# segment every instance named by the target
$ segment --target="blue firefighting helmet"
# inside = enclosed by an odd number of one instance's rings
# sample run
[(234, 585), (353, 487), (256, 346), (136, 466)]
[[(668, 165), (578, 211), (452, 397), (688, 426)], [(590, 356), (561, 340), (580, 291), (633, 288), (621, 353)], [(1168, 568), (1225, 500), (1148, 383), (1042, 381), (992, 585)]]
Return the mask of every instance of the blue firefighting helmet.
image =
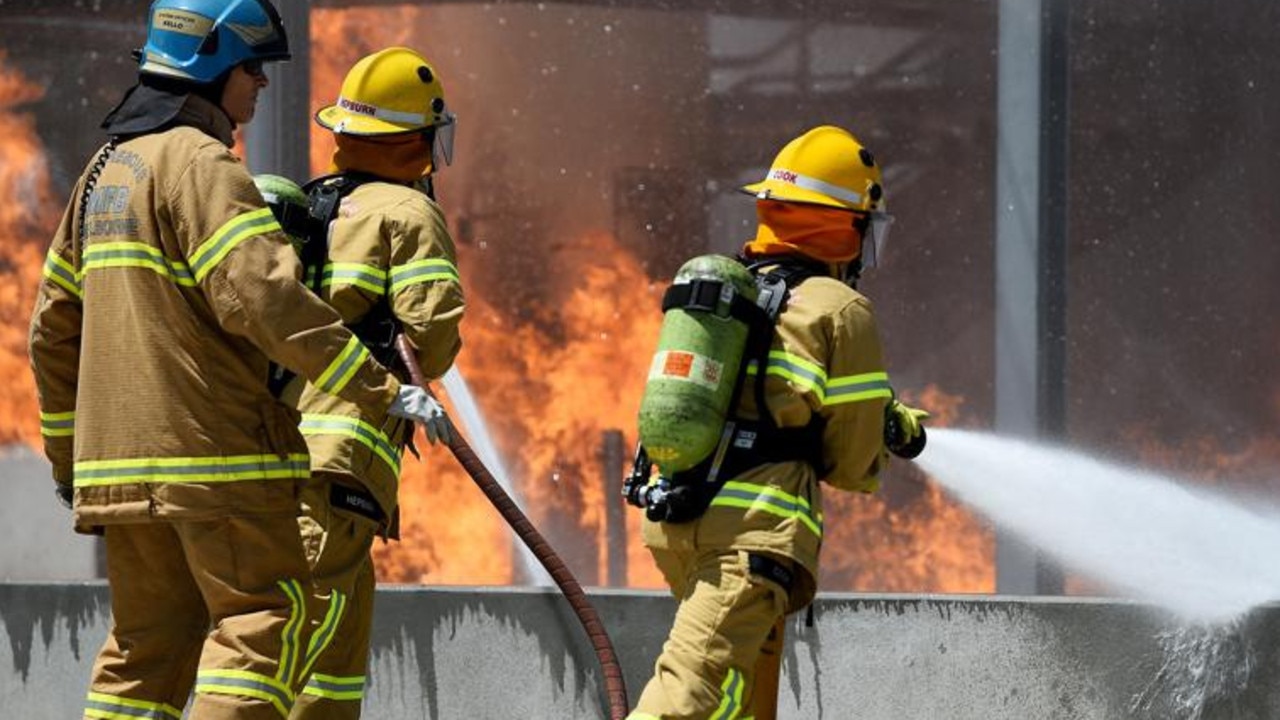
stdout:
[(141, 52), (139, 72), (203, 84), (213, 82), (234, 67), (247, 61), (274, 61), (290, 59), (287, 37), (278, 12), (269, 0), (155, 0), (151, 6), (146, 43)]

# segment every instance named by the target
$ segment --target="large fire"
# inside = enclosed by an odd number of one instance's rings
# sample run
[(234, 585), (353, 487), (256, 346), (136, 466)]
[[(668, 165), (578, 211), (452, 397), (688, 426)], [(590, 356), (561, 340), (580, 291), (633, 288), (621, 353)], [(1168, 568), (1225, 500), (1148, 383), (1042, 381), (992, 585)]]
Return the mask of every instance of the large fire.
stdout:
[[(570, 279), (555, 298), (515, 313), (503, 287), (476, 276), (495, 251), (484, 244), (460, 242), (459, 259), (469, 303), (459, 368), (473, 390), (529, 515), (587, 585), (606, 578), (605, 503), (622, 503), (616, 491), (628, 457), (606, 471), (600, 453), (606, 431), (622, 431), (625, 447), (634, 442), (635, 415), (660, 321), (659, 296), (668, 278), (649, 277), (642, 262), (605, 230), (574, 238), (558, 251), (555, 274)], [(994, 589), (991, 532), (900, 461), (883, 492), (870, 496), (826, 492), (828, 538), (824, 550), (824, 590), (982, 592)], [(65, 198), (51, 198), (44, 154), (32, 119), (21, 106), (40, 98), (40, 90), (6, 67), (0, 55), (0, 193), (17, 200), (0, 206), (0, 365), (11, 379), (0, 391), (0, 441), (38, 443), (37, 409), (26, 359), (25, 333), (45, 247)], [(445, 450), (422, 445), (423, 460), (406, 459), (402, 489), (401, 542), (381, 545), (374, 551), (381, 581), (444, 584), (506, 584), (522, 580), (512, 532)], [(358, 57), (388, 43), (409, 43), (419, 10), (379, 8), (376, 23), (363, 10), (315, 10), (313, 25), (313, 106), (335, 97), (343, 74)], [(639, 512), (626, 511), (627, 585), (658, 588), (662, 583), (639, 539)], [(934, 413), (936, 426), (960, 420), (961, 399), (930, 387), (914, 399)], [(332, 145), (325, 132), (313, 132), (312, 170), (325, 170)], [(446, 175), (444, 207), (465, 206), (467, 197), (449, 197)]]
[(43, 249), (52, 233), (57, 211), (50, 197), (48, 168), (33, 117), (22, 107), (41, 98), (44, 91), (8, 67), (6, 52), (0, 49), (0, 196), (6, 199), (0, 203), (0, 366), (7, 380), (0, 384), (0, 445), (16, 442), (39, 443), (39, 418), (32, 376), (27, 369), (27, 326), (43, 261)]
[[(560, 255), (555, 274), (573, 279), (570, 297), (542, 298), (538, 310), (516, 313), (499, 300), (505, 288), (487, 287), (477, 279), (476, 266), (493, 259), (482, 245), (460, 245), (460, 258), (469, 304), (459, 368), (475, 393), (531, 517), (585, 582), (606, 577), (604, 503), (621, 502), (616, 490), (623, 466), (606, 479), (599, 454), (604, 432), (617, 428), (633, 443), (636, 410), (660, 322), (659, 297), (667, 279), (647, 277), (640, 262), (606, 232), (594, 232), (566, 243), (586, 251)], [(945, 497), (936, 486), (903, 466), (888, 483), (908, 488), (866, 497), (827, 492), (828, 539), (824, 548), (824, 589), (983, 592), (994, 588), (991, 532)], [(375, 550), (381, 580), (400, 582), (503, 584), (519, 580), (512, 533), (447, 453), (435, 448), (424, 451), (424, 463), (406, 461), (402, 489), (402, 541)], [(315, 10), (312, 16), (312, 110), (335, 98), (344, 73), (360, 56), (384, 46), (414, 43), (427, 23), (422, 8)], [(663, 582), (639, 541), (639, 512), (627, 509), (627, 583), (635, 587), (659, 587)], [(931, 388), (919, 398), (941, 425), (957, 420), (962, 400)], [(311, 159), (314, 172), (326, 171), (333, 144), (326, 133), (313, 131)], [(447, 58), (436, 58), (444, 78), (474, 76), (475, 65), (457, 73)], [(449, 215), (452, 168), (440, 175), (445, 212)]]

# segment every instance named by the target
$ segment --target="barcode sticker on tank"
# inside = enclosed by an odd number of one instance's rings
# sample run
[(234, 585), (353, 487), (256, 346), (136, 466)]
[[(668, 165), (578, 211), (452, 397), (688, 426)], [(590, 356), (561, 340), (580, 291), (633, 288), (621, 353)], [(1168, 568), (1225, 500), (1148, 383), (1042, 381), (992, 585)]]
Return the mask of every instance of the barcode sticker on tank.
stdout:
[(649, 375), (649, 379), (667, 379), (688, 381), (713, 391), (718, 387), (723, 378), (723, 364), (709, 357), (684, 351), (660, 351), (655, 355)]

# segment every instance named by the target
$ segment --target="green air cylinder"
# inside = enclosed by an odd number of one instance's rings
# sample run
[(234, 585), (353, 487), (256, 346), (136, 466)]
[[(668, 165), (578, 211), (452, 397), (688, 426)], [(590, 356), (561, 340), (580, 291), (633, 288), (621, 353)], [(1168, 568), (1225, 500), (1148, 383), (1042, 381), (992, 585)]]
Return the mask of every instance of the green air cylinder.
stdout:
[(670, 307), (665, 314), (640, 407), (638, 425), (639, 437), (649, 456), (665, 477), (693, 467), (711, 455), (718, 443), (734, 398), (733, 393), (750, 329), (746, 323), (730, 315), (730, 303), (735, 293), (754, 303), (759, 293), (753, 276), (735, 259), (721, 255), (702, 255), (689, 260), (678, 270), (672, 286), (700, 284), (705, 298), (708, 282), (720, 287), (713, 308)]

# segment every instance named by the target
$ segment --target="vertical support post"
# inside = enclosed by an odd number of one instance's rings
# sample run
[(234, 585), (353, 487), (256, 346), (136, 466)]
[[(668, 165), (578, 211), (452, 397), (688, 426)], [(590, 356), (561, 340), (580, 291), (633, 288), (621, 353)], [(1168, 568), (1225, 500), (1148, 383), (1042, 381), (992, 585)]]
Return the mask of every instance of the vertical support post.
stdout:
[(605, 510), (604, 519), (604, 534), (606, 546), (606, 585), (612, 587), (625, 587), (627, 583), (627, 533), (624, 501), (619, 492), (620, 480), (626, 460), (623, 435), (618, 429), (604, 430), (601, 450), (603, 493)]
[[(996, 214), (996, 430), (1011, 435), (1058, 437), (1065, 431), (1065, 293), (1067, 218), (1068, 44), (1068, 0), (999, 0)], [(1061, 594), (1062, 573), (1046, 561), (1038, 551), (997, 528), (996, 545), (997, 592), (1011, 594)]]
[(309, 54), (310, 0), (288, 0), (275, 3), (287, 32), (292, 59), (286, 63), (268, 63), (266, 67), (270, 83), (261, 94), (253, 121), (245, 125), (246, 163), (250, 172), (280, 174), (301, 183), (310, 178), (309, 143), (311, 125), (310, 112), (310, 67)]

